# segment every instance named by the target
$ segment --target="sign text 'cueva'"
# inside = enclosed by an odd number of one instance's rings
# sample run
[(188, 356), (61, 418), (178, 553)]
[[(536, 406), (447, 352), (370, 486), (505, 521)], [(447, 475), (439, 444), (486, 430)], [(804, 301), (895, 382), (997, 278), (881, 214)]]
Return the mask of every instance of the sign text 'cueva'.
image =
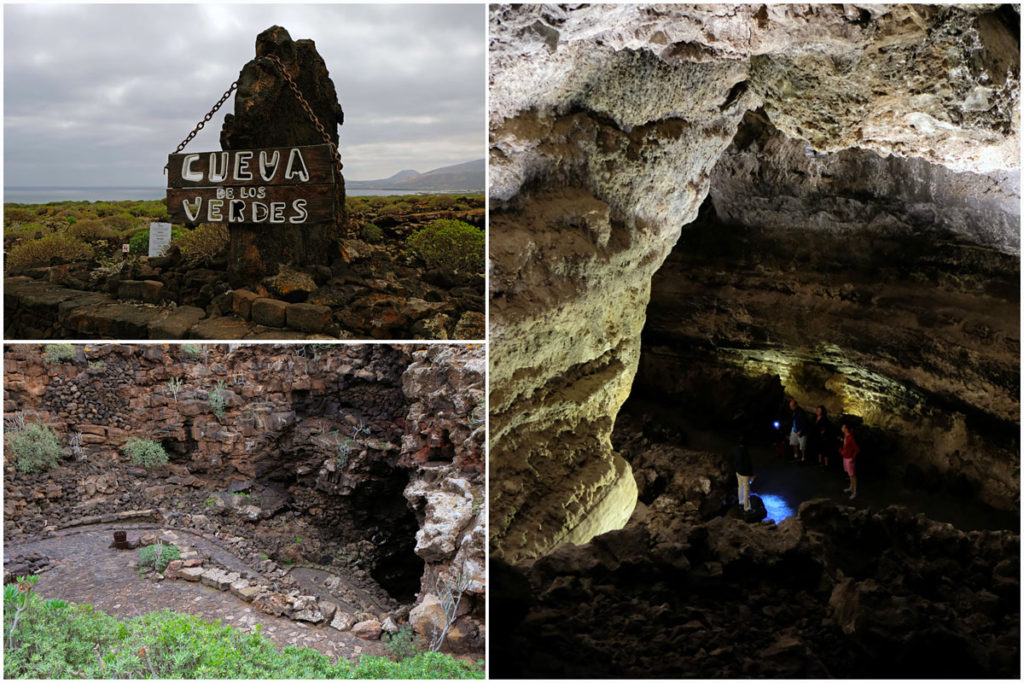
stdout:
[(203, 153), (173, 154), (169, 156), (167, 201), (172, 223), (221, 223), (300, 224), (335, 221), (336, 175), (332, 146), (321, 145), (249, 150), (232, 150)]

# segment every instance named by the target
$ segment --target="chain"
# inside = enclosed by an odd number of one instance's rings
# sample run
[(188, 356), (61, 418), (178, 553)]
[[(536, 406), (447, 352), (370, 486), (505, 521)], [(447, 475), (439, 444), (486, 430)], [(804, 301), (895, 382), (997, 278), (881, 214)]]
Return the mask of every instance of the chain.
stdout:
[(323, 138), (324, 142), (329, 146), (336, 165), (339, 176), (343, 167), (337, 147), (324, 127), (313, 112), (311, 107), (301, 93), (297, 85), (285, 69), (284, 66), (277, 56), (273, 55), (266, 55), (265, 58), (273, 64), (280, 72), (288, 86), (292, 91), (305, 113)]
[[(211, 119), (238, 86), (238, 82), (236, 79), (218, 101), (189, 134), (177, 147), (173, 154), (180, 153), (185, 147)], [(167, 169), (165, 165), (165, 174)]]
[[(324, 127), (314, 113), (295, 82), (288, 73), (279, 58), (274, 55), (268, 55), (264, 57), (276, 67), (295, 96), (304, 111), (330, 149), (335, 163), (339, 178), (343, 167), (337, 145), (333, 141)], [(236, 79), (218, 101), (189, 134), (177, 147), (174, 154), (180, 153), (185, 147), (211, 119), (239, 85)], [(163, 168), (166, 175), (169, 164)]]

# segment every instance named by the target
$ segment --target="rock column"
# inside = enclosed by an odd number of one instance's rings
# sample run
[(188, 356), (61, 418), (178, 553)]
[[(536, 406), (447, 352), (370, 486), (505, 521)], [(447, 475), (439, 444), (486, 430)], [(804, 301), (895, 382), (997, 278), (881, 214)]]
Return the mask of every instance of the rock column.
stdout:
[[(328, 71), (312, 40), (293, 41), (285, 28), (274, 26), (259, 34), (256, 41), (256, 57), (245, 65), (241, 71), (232, 114), (226, 115), (221, 134), (221, 145), (224, 150), (313, 145), (325, 144), (323, 137), (311, 121), (279, 70), (267, 57), (277, 56), (336, 146), (339, 140), (337, 127), (343, 123), (344, 115)], [(230, 224), (229, 274), (234, 286), (250, 284), (264, 277), (276, 275), (280, 265), (290, 263), (296, 266), (324, 265), (335, 251), (336, 223), (290, 225)], [(336, 204), (339, 220), (344, 212), (344, 180), (339, 176)]]

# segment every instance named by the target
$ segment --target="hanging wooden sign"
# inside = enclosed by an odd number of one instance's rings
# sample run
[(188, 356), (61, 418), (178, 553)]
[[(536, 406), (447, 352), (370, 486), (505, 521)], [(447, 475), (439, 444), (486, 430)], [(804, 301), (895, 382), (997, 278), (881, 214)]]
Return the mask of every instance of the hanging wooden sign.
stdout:
[(233, 150), (203, 153), (169, 154), (167, 202), (171, 223), (188, 223), (311, 224), (336, 221), (337, 171), (331, 145), (318, 145), (249, 150)]

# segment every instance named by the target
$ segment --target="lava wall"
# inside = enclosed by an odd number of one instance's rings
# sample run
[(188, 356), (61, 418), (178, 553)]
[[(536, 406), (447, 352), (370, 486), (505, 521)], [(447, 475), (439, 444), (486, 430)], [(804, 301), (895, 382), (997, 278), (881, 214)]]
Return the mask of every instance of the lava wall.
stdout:
[[(482, 477), (484, 364), (482, 347), (320, 345), (76, 346), (74, 359), (46, 364), (41, 345), (13, 345), (5, 347), (4, 419), (49, 424), (65, 444), (61, 467), (43, 474), (21, 473), (5, 462), (5, 538), (47, 532), (84, 517), (156, 507), (166, 521), (201, 528), (210, 523), (258, 537), (263, 550), (282, 561), (361, 567), (400, 602), (436, 602), (437, 580), (462, 572), (472, 577), (465, 602), (466, 623), (448, 638), (451, 648), (477, 651), (482, 648), (484, 534)], [(121, 447), (132, 437), (160, 441), (169, 454), (169, 465), (148, 469), (130, 466)], [(449, 519), (447, 505), (424, 505), (422, 499), (454, 504), (450, 488), (457, 488), (461, 517)], [(426, 538), (437, 539), (443, 550), (430, 547)], [(215, 395), (221, 396), (223, 411), (215, 410)]]
[(917, 157), (960, 171), (990, 172), (1018, 168), (1019, 53), (1014, 10), (894, 5), (865, 8), (838, 5), (494, 6), (490, 15), (491, 373), (491, 541), (494, 554), (513, 560), (541, 555), (563, 541), (579, 541), (625, 523), (637, 493), (627, 464), (613, 452), (608, 435), (636, 372), (651, 278), (708, 195), (717, 161), (729, 146), (745, 114), (758, 109), (786, 136), (806, 141), (816, 153), (858, 148), (901, 157)]

